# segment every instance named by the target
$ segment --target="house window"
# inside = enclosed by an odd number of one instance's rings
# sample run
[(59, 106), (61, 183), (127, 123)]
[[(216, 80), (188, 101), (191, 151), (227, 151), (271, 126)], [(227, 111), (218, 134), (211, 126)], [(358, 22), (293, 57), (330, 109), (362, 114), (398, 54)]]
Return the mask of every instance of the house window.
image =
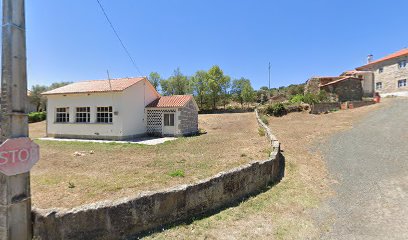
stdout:
[(69, 122), (69, 109), (68, 107), (66, 108), (56, 108), (56, 122), (59, 123), (65, 123)]
[(382, 89), (382, 82), (377, 82), (376, 85), (376, 89)]
[(77, 107), (76, 110), (76, 122), (79, 123), (89, 123), (90, 121), (90, 107)]
[(378, 69), (379, 73), (382, 73), (384, 71), (383, 67), (382, 67)]
[(398, 87), (403, 87), (407, 86), (406, 83), (406, 79), (402, 79), (404, 80), (399, 80), (398, 83)]
[(401, 68), (405, 68), (407, 63), (406, 60), (401, 60), (403, 61), (398, 62), (398, 67)]
[(97, 107), (97, 122), (100, 123), (112, 123), (113, 115), (113, 111), (112, 106), (108, 106), (110, 107)]
[(164, 114), (164, 126), (174, 126), (174, 114)]

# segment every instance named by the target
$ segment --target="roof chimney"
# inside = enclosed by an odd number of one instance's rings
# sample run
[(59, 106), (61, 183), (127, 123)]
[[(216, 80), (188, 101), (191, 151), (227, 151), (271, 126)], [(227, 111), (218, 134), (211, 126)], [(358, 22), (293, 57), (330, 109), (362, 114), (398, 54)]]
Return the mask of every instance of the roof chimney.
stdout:
[(373, 55), (371, 54), (370, 53), (367, 57), (367, 64), (370, 64), (373, 60)]

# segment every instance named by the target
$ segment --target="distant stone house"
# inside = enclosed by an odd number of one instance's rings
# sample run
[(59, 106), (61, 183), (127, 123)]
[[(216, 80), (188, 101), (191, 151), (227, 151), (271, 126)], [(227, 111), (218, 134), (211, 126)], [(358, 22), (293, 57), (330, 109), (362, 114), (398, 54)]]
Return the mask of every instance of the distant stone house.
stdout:
[(408, 48), (406, 48), (401, 50), (380, 59), (373, 61), (372, 59), (372, 55), (369, 56), (367, 64), (363, 66), (356, 68), (357, 71), (361, 71), (370, 72), (372, 75), (372, 80), (373, 88), (382, 96), (392, 95), (399, 96), (408, 96), (408, 87), (407, 83), (408, 79)]
[(363, 96), (363, 94), (362, 79), (348, 76), (336, 80), (322, 85), (320, 85), (320, 89), (336, 95), (337, 95), (338, 99), (339, 102), (354, 101), (361, 101)]
[(362, 83), (363, 95), (365, 97), (373, 97), (375, 92), (374, 81), (374, 76), (372, 72), (370, 71), (363, 71), (355, 70), (352, 70), (344, 72), (339, 76), (343, 77), (351, 77), (358, 78), (362, 80), (361, 83)]
[(116, 140), (126, 140), (150, 134), (165, 136), (177, 136), (194, 134), (198, 132), (198, 108), (193, 96), (170, 96), (162, 97), (145, 77), (138, 78), (127, 78), (108, 80), (99, 80), (78, 82), (43, 93), (47, 98), (47, 136), (59, 138), (97, 139)]

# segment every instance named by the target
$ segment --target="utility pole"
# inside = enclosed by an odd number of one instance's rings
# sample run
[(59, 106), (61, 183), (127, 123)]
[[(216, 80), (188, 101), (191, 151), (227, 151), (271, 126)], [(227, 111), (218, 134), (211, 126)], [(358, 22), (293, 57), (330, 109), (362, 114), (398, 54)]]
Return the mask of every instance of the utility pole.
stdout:
[(269, 69), (268, 67), (269, 71), (269, 91), (271, 89), (270, 82), (270, 78), (271, 74), (270, 76), (271, 67), (271, 63), (269, 61)]
[[(25, 0), (3, 0), (2, 50), (2, 66), (1, 89), (1, 107), (0, 124), (1, 128), (0, 143), (8, 139), (24, 137), (28, 137), (28, 120), (26, 112), (27, 84), (26, 57), (25, 6)], [(0, 240), (24, 240), (32, 238), (31, 207), (30, 180), (30, 174), (28, 172), (10, 176), (0, 173)]]

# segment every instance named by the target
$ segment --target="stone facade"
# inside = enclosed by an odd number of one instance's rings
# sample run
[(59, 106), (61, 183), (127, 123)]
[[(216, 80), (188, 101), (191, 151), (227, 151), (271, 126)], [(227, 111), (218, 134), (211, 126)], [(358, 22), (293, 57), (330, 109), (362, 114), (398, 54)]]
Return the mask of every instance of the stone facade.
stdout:
[(357, 78), (349, 77), (349, 78), (329, 84), (322, 86), (321, 85), (321, 89), (326, 91), (330, 93), (333, 93), (337, 95), (340, 102), (351, 101), (361, 101), (363, 96), (363, 91), (361, 79)]
[(190, 135), (197, 134), (198, 132), (198, 112), (195, 105), (191, 100), (184, 108), (180, 108), (178, 117), (179, 123), (178, 127), (179, 131), (179, 134), (184, 135)]
[(341, 106), (342, 105), (338, 102), (332, 102), (334, 103), (328, 102), (330, 103), (316, 103), (311, 106), (311, 110), (310, 113), (313, 114), (317, 114), (324, 113), (332, 111), (340, 110)]
[(114, 202), (106, 201), (84, 206), (70, 210), (58, 209), (41, 210), (36, 208), (33, 212), (33, 229), (34, 239), (50, 240), (91, 239), (134, 239), (144, 233), (161, 228), (166, 225), (175, 223), (214, 212), (239, 201), (264, 189), (272, 183), (277, 183), (283, 178), (285, 165), (284, 158), (281, 154), (279, 142), (268, 127), (260, 120), (257, 113), (258, 124), (264, 128), (271, 145), (271, 153), (269, 159), (250, 163), (226, 172), (222, 172), (212, 177), (193, 184), (180, 186), (162, 191), (144, 193), (140, 195)]
[[(390, 59), (386, 61), (380, 62), (366, 68), (364, 67), (359, 68), (359, 69), (372, 71), (374, 76), (374, 81), (375, 91), (379, 93), (382, 96), (392, 95), (401, 96), (408, 96), (408, 55), (396, 58)], [(398, 87), (398, 80), (404, 80), (404, 78), (407, 82), (407, 86)], [(405, 60), (407, 64), (405, 67), (399, 67), (398, 63)]]

